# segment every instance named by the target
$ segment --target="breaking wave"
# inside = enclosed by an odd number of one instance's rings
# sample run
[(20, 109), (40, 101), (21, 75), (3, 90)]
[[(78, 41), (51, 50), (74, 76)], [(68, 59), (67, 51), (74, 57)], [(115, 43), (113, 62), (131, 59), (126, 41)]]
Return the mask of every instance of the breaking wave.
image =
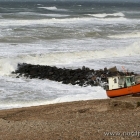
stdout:
[[(67, 85), (52, 81), (50, 81), (46, 79), (45, 82), (41, 80), (35, 80), (35, 79), (28, 82), (25, 82), (24, 79), (12, 78), (13, 79), (8, 78), (10, 79), (5, 79), (6, 81), (7, 82), (11, 84), (11, 87), (15, 87), (16, 88), (14, 92), (11, 90), (6, 91), (5, 89), (1, 89), (0, 94), (1, 99), (2, 99), (0, 103), (0, 110), (5, 109), (14, 108), (18, 108), (25, 107), (42, 105), (46, 104), (50, 104), (66, 102), (78, 101), (83, 100), (100, 99), (104, 99), (108, 98), (104, 89), (100, 87), (87, 87), (82, 88), (79, 86)], [(34, 86), (37, 85), (39, 86)], [(8, 99), (6, 98), (9, 97)]]
[[(23, 16), (27, 17), (30, 16), (40, 16), (53, 17), (66, 17), (70, 15), (58, 14), (43, 14), (35, 12), (19, 12), (17, 13), (12, 13), (10, 14), (18, 17)], [(1, 14), (0, 17), (1, 18), (2, 18)], [(4, 15), (6, 15), (5, 13)], [(8, 15), (8, 14), (7, 13), (7, 15)]]
[(123, 39), (134, 38), (140, 38), (140, 32), (131, 32), (133, 33), (121, 34), (109, 36), (111, 38)]
[[(72, 18), (56, 19), (58, 18), (45, 19), (33, 20), (35, 19), (29, 20), (19, 20), (21, 19), (17, 20), (12, 19), (6, 20), (0, 20), (0, 23), (1, 27), (10, 26), (19, 26), (34, 25), (41, 25), (45, 24), (45, 25), (58, 23), (63, 24), (68, 24), (81, 23), (85, 22), (85, 23), (89, 22), (87, 23), (98, 24), (108, 24), (112, 23), (114, 24), (118, 23), (127, 24), (129, 22), (126, 18), (122, 17), (116, 18), (108, 18), (104, 19), (100, 18), (100, 20), (98, 17), (98, 19), (90, 17), (91, 18), (87, 17), (79, 17), (81, 18), (77, 17), (79, 18)], [(53, 16), (62, 16), (60, 15), (50, 15)], [(135, 20), (132, 21), (135, 22)], [(130, 23), (131, 21), (130, 19)], [(137, 20), (136, 21), (137, 23)]]
[(8, 75), (17, 68), (17, 64), (20, 63), (26, 63), (44, 65), (65, 65), (70, 64), (72, 65), (77, 62), (81, 62), (91, 60), (96, 60), (104, 58), (112, 58), (116, 57), (116, 58), (128, 56), (132, 56), (139, 55), (140, 53), (140, 42), (136, 42), (131, 45), (126, 47), (113, 49), (109, 49), (94, 51), (89, 51), (65, 52), (61, 52), (42, 54), (36, 54), (20, 55), (9, 58), (1, 58), (0, 61), (0, 75)]
[(42, 16), (55, 17), (66, 17), (70, 15), (66, 15), (62, 14), (64, 15), (60, 14), (42, 14), (34, 12), (20, 12), (18, 13), (14, 13), (14, 15), (17, 15), (22, 16), (20, 15), (25, 16), (33, 16), (31, 15), (36, 16)]
[(122, 13), (120, 12), (118, 13), (108, 14), (104, 13), (100, 14), (85, 14), (87, 15), (99, 18), (112, 17), (122, 17), (126, 16)]
[(57, 7), (54, 6), (50, 7), (37, 7), (40, 8), (53, 11), (67, 11), (67, 9), (58, 9)]

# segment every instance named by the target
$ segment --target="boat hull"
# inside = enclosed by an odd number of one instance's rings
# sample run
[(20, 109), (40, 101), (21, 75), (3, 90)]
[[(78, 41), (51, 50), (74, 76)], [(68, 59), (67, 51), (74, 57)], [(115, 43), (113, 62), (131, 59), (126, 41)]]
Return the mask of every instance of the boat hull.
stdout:
[(115, 97), (128, 95), (131, 94), (135, 94), (140, 93), (140, 84), (136, 84), (138, 85), (134, 85), (129, 87), (116, 89), (110, 90), (106, 90), (107, 96), (111, 98)]

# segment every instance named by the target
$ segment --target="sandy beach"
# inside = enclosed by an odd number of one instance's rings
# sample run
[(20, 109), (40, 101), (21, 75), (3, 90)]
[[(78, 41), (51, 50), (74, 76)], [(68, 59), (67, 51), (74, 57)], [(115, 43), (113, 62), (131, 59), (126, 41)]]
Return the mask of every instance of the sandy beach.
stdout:
[(14, 109), (4, 110), (0, 110), (0, 140), (94, 140), (106, 140), (111, 139), (116, 140), (123, 139), (128, 140), (126, 139), (132, 140), (139, 139), (140, 137), (140, 97), (124, 96), (126, 97), (121, 97), (109, 99), (99, 100), (93, 100), (72, 102), (55, 104), (34, 107)]

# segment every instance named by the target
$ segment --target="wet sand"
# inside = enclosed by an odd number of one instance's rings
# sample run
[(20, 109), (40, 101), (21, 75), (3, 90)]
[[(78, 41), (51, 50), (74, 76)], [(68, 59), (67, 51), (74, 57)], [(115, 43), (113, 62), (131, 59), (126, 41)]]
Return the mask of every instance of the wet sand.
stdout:
[(0, 112), (0, 140), (110, 140), (108, 139), (117, 140), (125, 140), (129, 139), (130, 140), (140, 139), (140, 97), (124, 96), (126, 97), (121, 97), (109, 99), (101, 100), (93, 100), (73, 102), (55, 104), (39, 106), (35, 107), (23, 108), (18, 109), (2, 110)]

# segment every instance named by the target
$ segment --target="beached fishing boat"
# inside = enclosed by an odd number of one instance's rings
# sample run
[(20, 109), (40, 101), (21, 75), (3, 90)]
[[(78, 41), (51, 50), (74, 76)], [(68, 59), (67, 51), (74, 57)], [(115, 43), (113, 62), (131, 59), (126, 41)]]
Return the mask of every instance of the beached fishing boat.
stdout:
[(118, 76), (108, 77), (108, 82), (105, 87), (106, 92), (107, 96), (111, 98), (121, 96), (132, 94), (136, 94), (140, 93), (140, 75), (136, 76), (132, 75), (133, 76)]

